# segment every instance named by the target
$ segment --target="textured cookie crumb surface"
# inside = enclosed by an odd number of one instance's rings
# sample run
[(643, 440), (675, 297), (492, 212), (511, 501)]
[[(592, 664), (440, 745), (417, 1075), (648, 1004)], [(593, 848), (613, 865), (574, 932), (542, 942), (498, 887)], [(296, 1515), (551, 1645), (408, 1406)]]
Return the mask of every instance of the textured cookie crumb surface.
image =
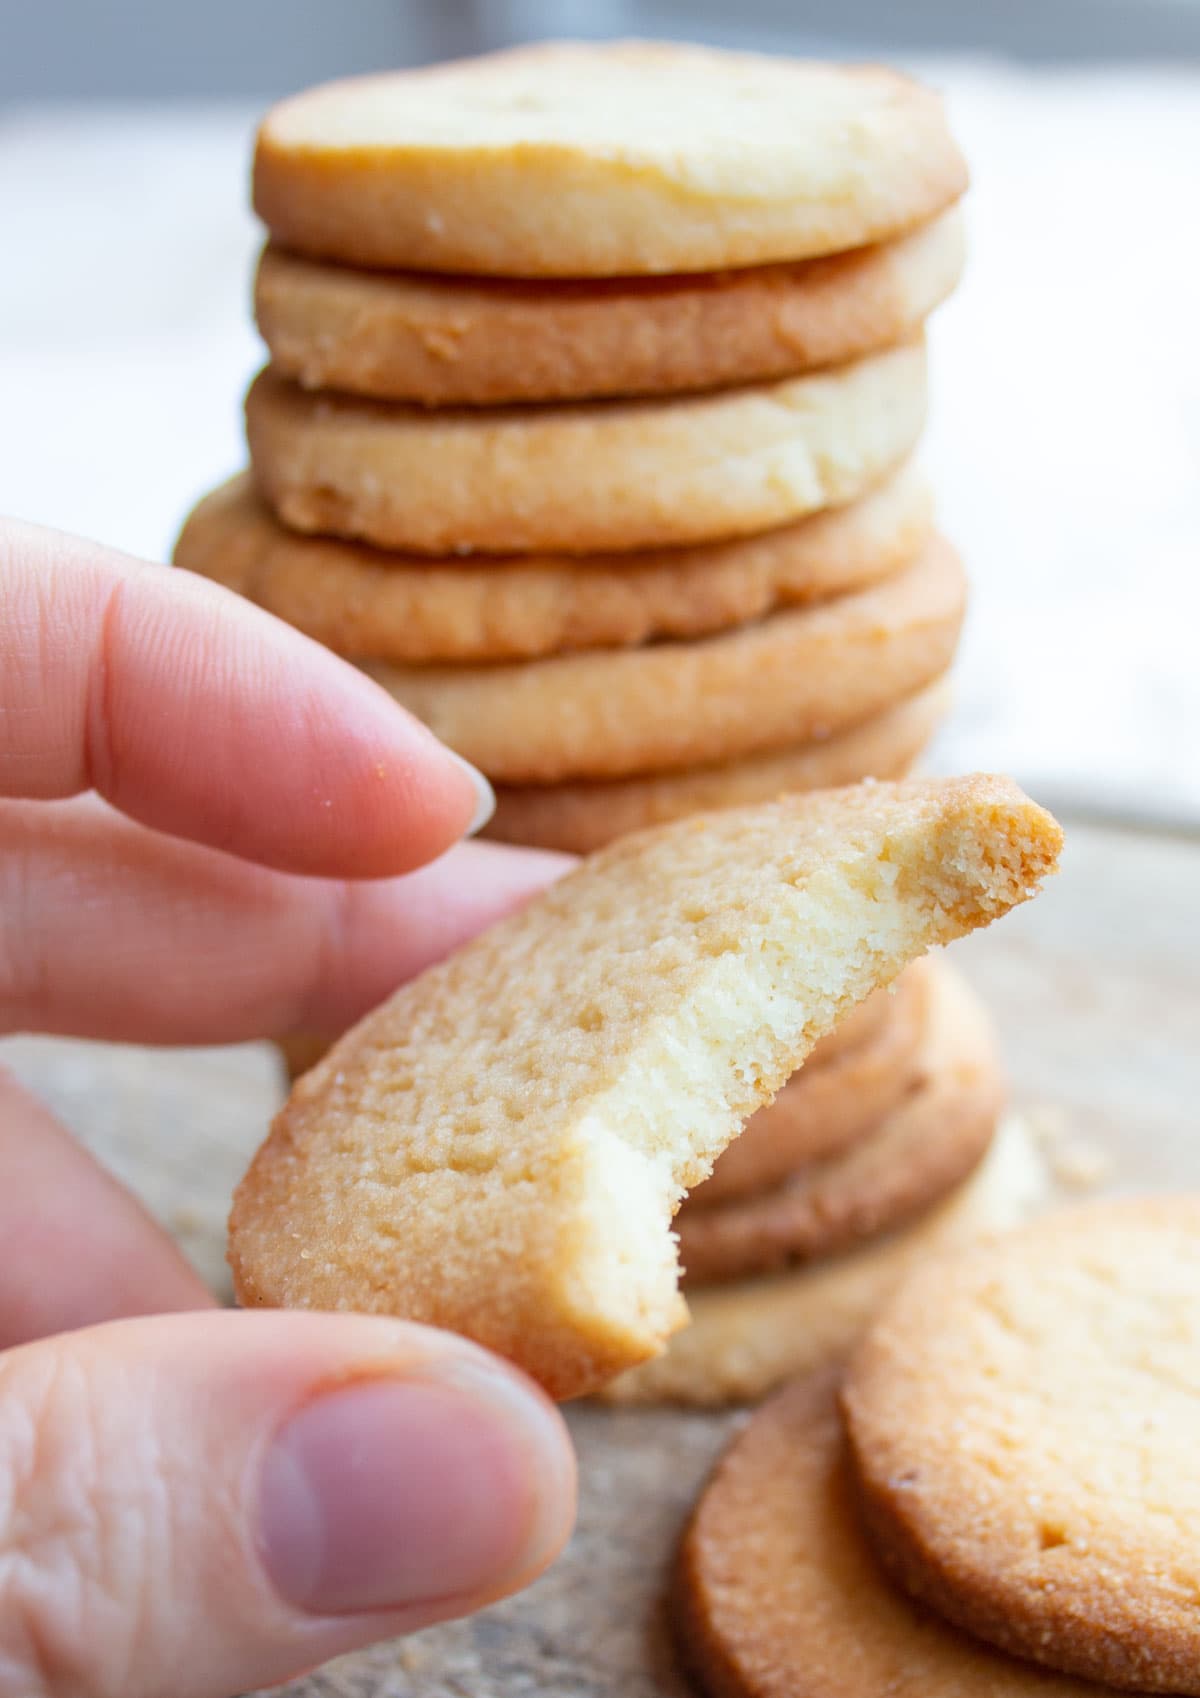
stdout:
[(837, 1371), (795, 1380), (760, 1410), (721, 1458), (700, 1499), (680, 1548), (673, 1608), (682, 1651), (702, 1691), (714, 1698), (1102, 1698), (1104, 1687), (1016, 1660), (945, 1623), (888, 1583), (859, 1524), (837, 1411)]
[(244, 1303), (392, 1313), (458, 1330), (516, 1360), (560, 1397), (579, 1394), (654, 1353), (685, 1318), (669, 1221), (684, 1191), (707, 1175), (720, 1151), (843, 1013), (929, 948), (986, 923), (1029, 895), (1056, 863), (1061, 833), (1009, 780), (977, 777), (831, 791), (697, 818), (615, 844), (467, 947), (400, 990), (300, 1080), (234, 1198), (229, 1249), (237, 1290)]
[(843, 1398), (865, 1513), (884, 1561), (909, 1590), (969, 1630), (1019, 1655), (1111, 1685), (1146, 1691), (1200, 1693), (1200, 1472), (1195, 1463), (1200, 1406), (1200, 1197), (1175, 1197), (1086, 1203), (911, 1278), (872, 1326), (852, 1364)]

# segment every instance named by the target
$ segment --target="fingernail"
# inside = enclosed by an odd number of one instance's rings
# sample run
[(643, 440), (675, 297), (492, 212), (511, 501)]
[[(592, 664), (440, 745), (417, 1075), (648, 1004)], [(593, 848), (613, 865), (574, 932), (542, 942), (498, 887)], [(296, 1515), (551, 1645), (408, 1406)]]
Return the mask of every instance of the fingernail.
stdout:
[(573, 1465), (558, 1416), (545, 1399), (502, 1369), (460, 1360), (447, 1364), (436, 1379), (370, 1379), (329, 1391), (293, 1415), (273, 1441), (262, 1468), (259, 1507), (260, 1546), (265, 1567), (277, 1591), (290, 1603), (312, 1613), (333, 1615), (396, 1609), (433, 1600), (470, 1599), (499, 1592), (535, 1574), (560, 1545), (569, 1513)]
[(443, 745), (444, 751), (469, 779), (474, 789), (476, 800), (475, 809), (470, 822), (465, 831), (464, 837), (473, 837), (493, 818), (496, 807), (496, 798), (492, 785), (484, 774), (458, 754)]

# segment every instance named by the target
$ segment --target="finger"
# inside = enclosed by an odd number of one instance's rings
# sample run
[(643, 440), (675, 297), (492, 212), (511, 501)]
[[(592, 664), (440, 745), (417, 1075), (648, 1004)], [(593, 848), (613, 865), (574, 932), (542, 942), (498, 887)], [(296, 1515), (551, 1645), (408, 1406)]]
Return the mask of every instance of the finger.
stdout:
[(51, 1334), (122, 1317), (202, 1308), (213, 1302), (206, 1288), (165, 1233), (134, 1198), (81, 1149), (47, 1109), (0, 1069), (0, 1245), (0, 1350)]
[(0, 802), (0, 1027), (146, 1042), (219, 1043), (304, 1029), (338, 1032), (419, 971), (532, 894), (571, 863), (564, 857), (479, 843), (463, 844), (430, 866), (398, 880), (345, 884), (286, 876), (136, 826), (93, 799), (60, 804)]
[(18, 1349), (0, 1361), (0, 1689), (48, 1698), (213, 1698), (270, 1684), (346, 1650), (479, 1607), (531, 1580), (562, 1547), (574, 1512), (574, 1464), (565, 1428), (555, 1408), (528, 1381), (465, 1341), (389, 1320), (344, 1316), (215, 1313), (117, 1323)]
[(290, 871), (341, 876), (383, 876), (423, 864), (463, 835), (480, 811), (487, 786), (361, 673), (240, 598), (189, 573), (150, 566), (56, 533), (0, 521), (0, 582), (5, 610), (0, 626), (0, 795), (34, 798), (66, 797), (94, 788), (125, 813), (154, 827)]

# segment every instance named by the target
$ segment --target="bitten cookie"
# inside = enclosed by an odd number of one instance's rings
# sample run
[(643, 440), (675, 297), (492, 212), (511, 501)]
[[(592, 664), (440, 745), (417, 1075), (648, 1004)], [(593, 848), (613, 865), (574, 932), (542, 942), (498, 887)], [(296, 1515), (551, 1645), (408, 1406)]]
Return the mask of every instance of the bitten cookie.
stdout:
[(817, 602), (874, 584), (911, 565), (931, 540), (932, 514), (927, 486), (913, 467), (905, 467), (855, 502), (760, 536), (692, 548), (603, 556), (521, 556), (446, 560), (398, 554), (339, 539), (295, 534), (279, 523), (245, 474), (207, 495), (191, 513), (174, 549), (175, 563), (230, 587), (344, 656), (400, 662), (493, 661), (702, 636), (761, 617), (781, 607)]
[(1009, 1658), (920, 1610), (887, 1583), (858, 1524), (836, 1404), (836, 1372), (798, 1379), (758, 1411), (722, 1456), (704, 1489), (681, 1544), (675, 1575), (673, 1612), (682, 1654), (702, 1690), (714, 1698), (1054, 1698), (1102, 1698), (1103, 1688)]
[(845, 1044), (828, 1060), (818, 1053), (828, 1038), (811, 1053), (802, 1068), (787, 1082), (773, 1102), (756, 1112), (737, 1139), (719, 1156), (712, 1175), (686, 1200), (685, 1213), (769, 1192), (807, 1164), (830, 1160), (879, 1130), (882, 1121), (921, 1080), (927, 1063), (928, 962), (915, 962), (896, 981), (890, 996), (885, 991), (886, 1013), (877, 1030), (857, 1044)]
[(413, 273), (375, 273), (322, 263), (268, 245), (258, 267), (255, 296), (257, 321), (277, 370), (309, 387), (432, 405), (481, 405), (679, 393), (770, 381), (853, 359), (912, 338), (959, 281), (964, 259), (962, 219), (956, 209), (896, 240), (800, 263), (677, 276), (584, 281), (480, 280)]
[(1200, 1477), (1195, 1466), (1200, 1370), (1200, 1198), (1180, 1196), (1096, 1203), (1055, 1215), (1014, 1235), (912, 1276), (878, 1318), (851, 1365), (844, 1402), (861, 1497), (872, 1535), (887, 1566), (910, 1591), (980, 1637), (1041, 1663), (1114, 1686), (1157, 1692), (1200, 1693)]
[(337, 82), (296, 95), (273, 108), (260, 128), (254, 167), (254, 208), (284, 247), (357, 265), (505, 275), (578, 277), (693, 272), (797, 259), (858, 247), (908, 230), (940, 212), (963, 193), (967, 174), (936, 95), (895, 72), (646, 42), (547, 44), (438, 67)]
[(364, 669), (445, 742), (496, 781), (550, 784), (565, 778), (624, 776), (718, 762), (826, 736), (879, 714), (946, 672), (953, 658), (965, 607), (966, 583), (960, 560), (947, 543), (937, 538), (913, 566), (874, 587), (807, 608), (778, 612), (757, 623), (697, 641), (567, 655), (506, 665), (400, 667), (371, 662)]
[(859, 787), (696, 818), (613, 845), (398, 993), (343, 1038), (297, 1085), (234, 1197), (229, 1258), (243, 1303), (389, 1313), (454, 1329), (512, 1358), (559, 1397), (578, 1395), (655, 1352), (686, 1319), (670, 1222), (683, 1191), (700, 1181), (741, 1125), (852, 1006), (918, 956), (1025, 901), (1057, 863), (1061, 831), (1007, 779), (975, 778)]
[(1052, 1186), (1045, 1163), (1020, 1121), (1003, 1123), (984, 1161), (950, 1196), (900, 1230), (831, 1259), (772, 1276), (689, 1290), (690, 1325), (673, 1336), (665, 1352), (620, 1376), (597, 1394), (608, 1403), (638, 1405), (671, 1403), (705, 1407), (757, 1401), (794, 1376), (844, 1362), (861, 1333), (906, 1273), (930, 1256), (955, 1246), (977, 1243), (982, 1235), (1022, 1223), (1052, 1200)]
[(802, 1168), (775, 1189), (699, 1210), (686, 1203), (676, 1219), (680, 1257), (690, 1287), (775, 1271), (791, 1262), (818, 1260), (897, 1227), (952, 1191), (986, 1154), (1003, 1102), (1002, 1079), (989, 1019), (968, 986), (944, 961), (932, 962), (928, 982), (929, 1005), (919, 1064), (920, 1082), (883, 1120), (876, 1132), (837, 1156)]
[(827, 371), (749, 388), (670, 399), (439, 411), (306, 390), (267, 368), (255, 380), (246, 398), (246, 430), (256, 482), (287, 526), (303, 532), (323, 532), (422, 554), (622, 551), (703, 543), (759, 532), (853, 500), (911, 453), (925, 419), (926, 383), (924, 345), (912, 343)]
[(841, 733), (788, 750), (680, 772), (606, 781), (496, 787), (497, 811), (482, 834), (495, 840), (585, 854), (634, 831), (671, 822), (703, 810), (756, 804), (788, 793), (837, 787), (869, 778), (894, 779), (905, 777), (946, 713), (951, 691), (944, 679)]

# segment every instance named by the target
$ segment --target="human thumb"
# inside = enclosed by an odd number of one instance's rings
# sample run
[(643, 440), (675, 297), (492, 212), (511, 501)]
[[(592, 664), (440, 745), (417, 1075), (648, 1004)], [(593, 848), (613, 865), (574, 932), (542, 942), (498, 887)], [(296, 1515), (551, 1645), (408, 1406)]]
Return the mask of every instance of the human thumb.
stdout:
[(229, 1693), (274, 1683), (348, 1649), (471, 1610), (526, 1583), (553, 1558), (568, 1534), (574, 1510), (575, 1465), (562, 1419), (541, 1392), (509, 1367), (457, 1337), (385, 1319), (311, 1314), (213, 1312), (119, 1321), (13, 1349), (0, 1355), (0, 1696), (9, 1698), (228, 1698)]

